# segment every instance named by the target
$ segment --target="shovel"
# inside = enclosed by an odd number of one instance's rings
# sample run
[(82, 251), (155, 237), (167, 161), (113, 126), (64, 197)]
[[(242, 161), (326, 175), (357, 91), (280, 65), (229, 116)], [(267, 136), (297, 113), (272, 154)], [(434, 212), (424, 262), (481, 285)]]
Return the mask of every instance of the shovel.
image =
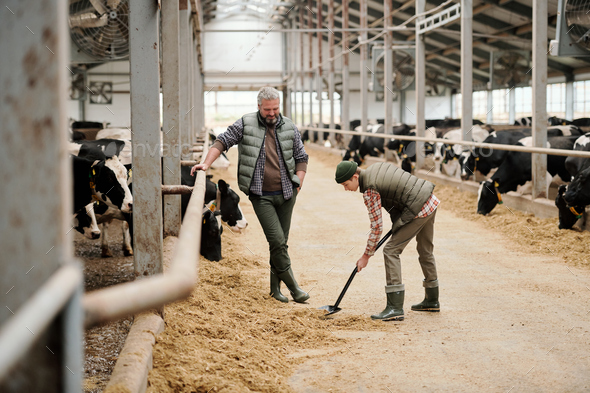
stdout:
[[(355, 266), (353, 271), (334, 305), (329, 305), (323, 306), (318, 309), (327, 311), (324, 316), (332, 315), (342, 310), (338, 307), (343, 297), (354, 278), (357, 272), (357, 266)], [(390, 230), (378, 243), (375, 249), (375, 251), (380, 248), (383, 243), (392, 235), (392, 231)]]

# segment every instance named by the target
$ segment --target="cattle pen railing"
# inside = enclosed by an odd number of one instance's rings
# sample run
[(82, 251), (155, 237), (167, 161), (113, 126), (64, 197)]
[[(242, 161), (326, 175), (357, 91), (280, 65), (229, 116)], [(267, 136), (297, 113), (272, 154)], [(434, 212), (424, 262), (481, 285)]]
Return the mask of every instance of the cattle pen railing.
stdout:
[(455, 140), (404, 135), (385, 134), (362, 132), (347, 130), (300, 126), (298, 124), (297, 129), (322, 132), (336, 133), (345, 135), (371, 137), (386, 139), (393, 139), (419, 142), (442, 143), (452, 145), (458, 144), (463, 146), (480, 147), (501, 150), (543, 154), (552, 155), (590, 158), (590, 152), (586, 151), (581, 151), (524, 146), (487, 143), (461, 140)]

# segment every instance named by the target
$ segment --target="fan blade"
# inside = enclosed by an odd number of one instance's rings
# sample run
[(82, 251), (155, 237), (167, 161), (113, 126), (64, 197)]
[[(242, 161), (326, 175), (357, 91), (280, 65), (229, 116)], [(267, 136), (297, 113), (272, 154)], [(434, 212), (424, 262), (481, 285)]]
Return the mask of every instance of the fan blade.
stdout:
[(95, 28), (104, 26), (108, 23), (108, 19), (107, 15), (104, 15), (99, 18), (95, 13), (90, 12), (88, 13), (84, 13), (72, 15), (70, 16), (69, 21), (70, 27)]
[(96, 10), (100, 15), (101, 16), (107, 13), (108, 10), (107, 9), (104, 5), (102, 0), (89, 0), (90, 2)]
[(119, 6), (122, 2), (122, 0), (107, 0), (107, 6), (112, 10), (117, 10)]
[(403, 75), (414, 76), (415, 72), (415, 69), (407, 66), (406, 67), (402, 67), (397, 69), (398, 72)]

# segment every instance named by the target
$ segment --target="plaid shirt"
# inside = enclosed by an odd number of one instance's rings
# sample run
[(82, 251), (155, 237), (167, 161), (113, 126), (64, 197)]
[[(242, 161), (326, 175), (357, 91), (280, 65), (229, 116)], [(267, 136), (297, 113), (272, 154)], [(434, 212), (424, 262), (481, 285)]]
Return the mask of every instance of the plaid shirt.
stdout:
[[(227, 151), (230, 148), (241, 141), (243, 137), (243, 132), (244, 128), (242, 118), (240, 118), (234, 124), (229, 126), (226, 131), (218, 135), (217, 139), (222, 142)], [(266, 160), (266, 151), (265, 153), (264, 142), (261, 147), (260, 155), (256, 163), (255, 169), (250, 189), (251, 194), (262, 195), (262, 187), (264, 172), (264, 167)], [(282, 189), (285, 200), (291, 199), (293, 195), (293, 184), (287, 172), (280, 147), (278, 138), (275, 138), (277, 153), (279, 157), (279, 163)], [(294, 134), (293, 155), (295, 163), (308, 162), (308, 156), (305, 151), (299, 130), (294, 125)], [(282, 121), (282, 114), (277, 121), (277, 125)], [(276, 133), (276, 125), (275, 127), (275, 135)]]
[[(381, 210), (382, 207), (380, 194), (376, 190), (368, 188), (363, 194), (364, 202), (368, 210), (370, 221), (371, 229), (365, 250), (365, 254), (369, 256), (373, 256), (375, 252), (376, 246), (383, 230), (383, 224)], [(438, 206), (440, 201), (433, 193), (431, 196), (423, 206), (420, 212), (415, 218), (423, 218), (432, 214)]]

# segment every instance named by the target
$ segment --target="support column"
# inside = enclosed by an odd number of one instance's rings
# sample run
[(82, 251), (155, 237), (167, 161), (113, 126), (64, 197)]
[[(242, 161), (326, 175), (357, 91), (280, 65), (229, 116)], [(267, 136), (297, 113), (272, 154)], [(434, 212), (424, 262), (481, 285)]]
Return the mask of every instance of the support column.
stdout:
[[(318, 112), (319, 118), (318, 123), (318, 127), (321, 128), (323, 127), (323, 102), (322, 95), (323, 91), (322, 68), (322, 60), (323, 34), (319, 31), (317, 32), (318, 52), (318, 66), (316, 74), (316, 92), (318, 103)], [(317, 27), (318, 29), (323, 27), (322, 8), (322, 0), (316, 0), (317, 8)], [(320, 134), (320, 140), (323, 141), (323, 133)]]
[[(77, 292), (67, 294), (73, 307), (62, 307), (48, 323), (24, 326), (15, 320), (30, 299), (59, 271), (73, 266), (72, 195), (72, 163), (68, 154), (67, 91), (71, 74), (69, 70), (70, 38), (67, 28), (68, 1), (58, 0), (48, 3), (32, 0), (3, 2), (0, 11), (0, 116), (2, 124), (0, 131), (0, 176), (2, 183), (0, 194), (3, 210), (0, 224), (2, 259), (0, 270), (0, 288), (2, 295), (2, 306), (0, 310), (0, 391), (8, 393), (17, 392), (69, 392), (80, 391), (84, 374), (82, 341), (83, 331), (80, 300), (83, 284), (81, 266), (75, 266), (78, 280), (71, 283), (79, 288)], [(45, 299), (56, 303), (59, 299)], [(39, 310), (39, 314), (46, 314), (45, 310)], [(20, 361), (14, 364), (14, 360), (20, 357)]]
[[(291, 87), (290, 83), (291, 71), (291, 64), (290, 60), (289, 51), (287, 50), (289, 41), (289, 33), (283, 32), (282, 35), (282, 50), (283, 58), (282, 77), (284, 85), (283, 86), (283, 112), (285, 116), (292, 119), (291, 110)], [(293, 26), (289, 25), (290, 29)]]
[[(367, 117), (368, 111), (368, 87), (367, 64), (367, 45), (363, 43), (360, 47), (360, 89), (361, 111), (361, 123), (363, 132), (367, 132), (368, 121)], [(360, 15), (361, 28), (366, 29), (367, 27), (367, 21), (368, 11), (367, 0), (360, 0), (360, 9), (361, 17)], [(368, 36), (367, 31), (360, 32), (361, 41), (366, 41)]]
[(473, 4), (472, 0), (461, 0), (461, 79), (462, 109), (461, 118), (462, 140), (466, 140), (471, 139), (470, 131), (473, 125), (472, 114), (472, 103), (473, 89), (472, 85), (473, 75), (473, 61), (472, 57), (473, 45)]
[[(305, 112), (304, 94), (305, 92), (305, 73), (304, 50), (304, 33), (298, 33), (300, 48), (300, 69), (301, 91), (301, 125), (304, 126), (306, 125), (304, 112)], [(304, 23), (303, 8), (299, 6), (299, 26), (302, 31), (305, 25)]]
[[(425, 137), (425, 45), (423, 35), (419, 35), (416, 30), (416, 53), (415, 66), (416, 105), (416, 135), (420, 137)], [(421, 169), (424, 164), (424, 142), (416, 142), (416, 160), (415, 169)], [(416, 13), (419, 14), (424, 13), (426, 0), (416, 0)], [(424, 19), (424, 15), (417, 19), (420, 20)]]
[[(329, 0), (328, 23), (331, 31), (329, 37), (329, 50), (330, 62), (329, 66), (330, 72), (329, 71), (328, 91), (330, 107), (330, 128), (334, 130), (335, 124), (335, 104), (334, 106), (335, 96), (334, 92), (335, 90), (335, 66), (334, 57), (335, 35), (333, 31), (334, 29), (334, 0)], [(331, 131), (329, 140), (332, 146), (336, 146), (335, 134)]]
[[(291, 43), (291, 51), (292, 55), (291, 62), (291, 72), (289, 78), (289, 80), (292, 86), (292, 119), (295, 124), (301, 124), (298, 121), (297, 98), (297, 94), (298, 88), (297, 89), (298, 74), (297, 70), (298, 66), (297, 58), (298, 44), (297, 42), (298, 34), (295, 32), (290, 33)], [(296, 28), (295, 16), (291, 20), (291, 26), (293, 30)]]
[[(532, 84), (533, 104), (532, 130), (533, 146), (538, 147), (546, 147), (547, 143), (547, 112), (546, 108), (547, 86), (547, 30), (548, 26), (547, 15), (548, 9), (546, 0), (533, 0), (533, 48), (532, 52), (533, 64)], [(547, 197), (546, 183), (547, 161), (547, 156), (542, 154), (532, 154), (532, 177), (533, 185), (532, 198)]]
[(514, 124), (515, 122), (515, 90), (514, 88), (509, 90), (509, 124)]
[[(342, 50), (344, 54), (342, 57), (342, 84), (341, 107), (341, 128), (344, 130), (348, 130), (350, 126), (350, 118), (349, 114), (350, 102), (350, 96), (349, 92), (350, 88), (349, 75), (349, 55), (348, 32), (344, 31), (342, 33)], [(349, 1), (342, 1), (343, 9), (342, 13), (343, 23), (343, 29), (349, 29)], [(349, 135), (344, 140), (350, 140)]]
[(179, 83), (179, 105), (180, 119), (179, 123), (181, 132), (180, 137), (182, 159), (187, 160), (191, 158), (191, 154), (189, 150), (192, 146), (190, 140), (188, 114), (189, 108), (189, 57), (191, 48), (189, 44), (189, 22), (190, 12), (188, 8), (188, 0), (181, 0), (179, 6), (179, 44), (180, 48), (179, 57), (179, 78), (182, 83)]
[[(314, 92), (313, 84), (314, 74), (312, 69), (313, 67), (313, 33), (309, 32), (308, 34), (309, 44), (309, 74), (308, 72), (309, 80), (309, 109), (310, 125), (313, 125), (313, 90)], [(308, 0), (308, 29), (313, 29), (312, 16), (312, 0)]]
[[(493, 77), (493, 72), (490, 72), (487, 93), (487, 113), (486, 120), (487, 124), (492, 124), (493, 122), (493, 88), (494, 84)], [(490, 64), (493, 64), (494, 53), (490, 51)]]
[[(393, 83), (392, 79), (393, 73), (392, 50), (392, 32), (386, 32), (384, 39), (385, 46), (384, 49), (384, 109), (385, 113), (384, 126), (386, 134), (392, 132), (393, 124), (393, 99), (394, 95), (393, 90)], [(392, 0), (383, 0), (384, 8), (384, 28), (388, 30), (392, 25), (391, 13), (392, 9)]]
[[(162, 5), (162, 78), (163, 112), (163, 184), (170, 185), (180, 185), (180, 132), (179, 87), (179, 0), (166, 0)], [(181, 220), (181, 200), (180, 195), (164, 195), (164, 236), (178, 236)]]
[(565, 96), (565, 119), (570, 121), (574, 119), (574, 93), (575, 95), (574, 86), (574, 81), (571, 79), (566, 82), (565, 89), (566, 87)]
[(161, 181), (162, 177), (160, 157), (160, 103), (159, 99), (160, 87), (159, 58), (159, 13), (157, 3), (150, 0), (130, 0), (129, 24), (130, 52), (131, 118), (131, 128), (134, 132), (132, 141), (133, 155), (133, 188), (134, 206), (133, 223), (135, 228), (142, 228), (134, 231), (134, 257), (135, 277), (142, 277), (163, 273), (162, 204)]
[(193, 22), (192, 18), (189, 18), (188, 32), (189, 36), (188, 68), (189, 72), (188, 79), (189, 88), (188, 92), (189, 108), (187, 113), (189, 124), (189, 129), (188, 140), (192, 147), (195, 133), (197, 130), (197, 126), (195, 120), (195, 114), (197, 111), (195, 103), (195, 93), (198, 74), (196, 74), (194, 65), (195, 61), (195, 43), (193, 31)]

